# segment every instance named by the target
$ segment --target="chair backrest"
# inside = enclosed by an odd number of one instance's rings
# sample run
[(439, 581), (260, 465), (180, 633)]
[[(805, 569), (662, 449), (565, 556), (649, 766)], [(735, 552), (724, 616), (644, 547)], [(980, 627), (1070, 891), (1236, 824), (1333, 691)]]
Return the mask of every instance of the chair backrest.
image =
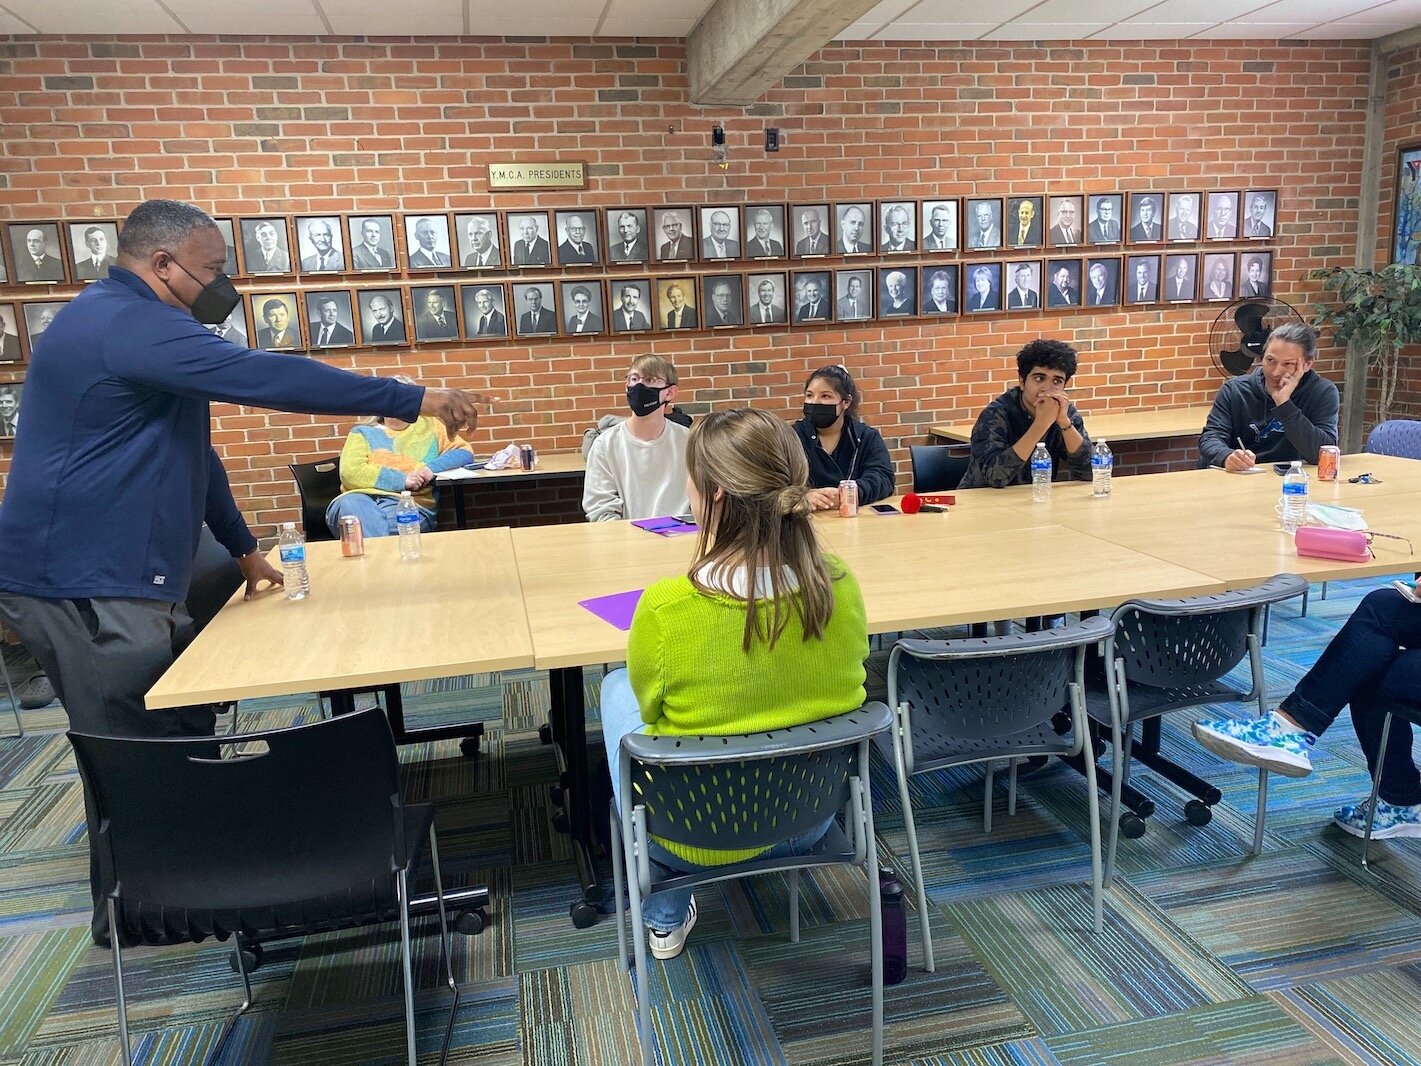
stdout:
[(952, 455), (948, 446), (932, 445), (911, 445), (910, 451), (913, 479), (913, 491), (917, 493), (952, 491), (957, 489), (970, 464), (970, 455)]
[(319, 924), (318, 911), (347, 915), (394, 906), (394, 871), (404, 866), (408, 854), (396, 752), (387, 721), (377, 708), (297, 727), (246, 734), (227, 743), (265, 744), (261, 753), (220, 758), (221, 742), (211, 738), (115, 738), (69, 733), (91, 808), (90, 832), (95, 842), (102, 893), (119, 888), (125, 927), (147, 942), (180, 941), (246, 925), (240, 913), (267, 910), (261, 925), (280, 924), (283, 905), (306, 902), (302, 912), (287, 921)]
[(307, 463), (288, 464), (296, 483), (302, 502), (302, 519), (305, 537), (308, 542), (335, 540), (326, 523), (325, 512), (331, 502), (341, 491), (339, 468), (339, 455)]
[(1007, 736), (1039, 725), (1069, 706), (1069, 684), (1082, 680), (1083, 648), (1106, 639), (1115, 628), (1108, 618), (1093, 617), (1041, 632), (942, 640), (899, 640), (890, 655), (888, 683), (890, 703), (909, 703), (914, 744), (946, 740), (977, 740)]
[(209, 528), (203, 524), (185, 605), (199, 633), (226, 603), (243, 582), (242, 571), (234, 558), (219, 544)]
[(770, 846), (806, 833), (839, 812), (849, 798), (849, 781), (866, 763), (868, 738), (890, 726), (892, 716), (884, 704), (870, 702), (857, 710), (805, 725), (750, 735), (693, 737), (629, 734), (622, 739), (625, 795), (644, 808), (648, 833), (689, 848), (736, 850)]
[(1414, 459), (1421, 459), (1421, 421), (1413, 420), (1389, 420), (1376, 425), (1369, 434), (1364, 448), (1364, 452)]

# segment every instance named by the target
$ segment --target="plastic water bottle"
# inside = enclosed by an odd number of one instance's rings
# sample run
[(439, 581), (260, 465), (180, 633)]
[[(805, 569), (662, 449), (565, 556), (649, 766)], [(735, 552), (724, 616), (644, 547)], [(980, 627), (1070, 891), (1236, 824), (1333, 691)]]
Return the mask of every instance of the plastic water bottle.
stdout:
[(907, 918), (904, 899), (904, 890), (893, 869), (882, 865), (879, 869), (879, 886), (882, 920), (883, 981), (886, 986), (901, 983), (907, 976)]
[(1292, 533), (1306, 523), (1309, 481), (1307, 473), (1303, 470), (1301, 461), (1293, 461), (1289, 470), (1283, 479), (1281, 505), (1283, 530)]
[(396, 511), (396, 517), (401, 559), (406, 560), (416, 560), (421, 557), (420, 524), (421, 516), (409, 490), (404, 490)]
[(1035, 446), (1030, 459), (1034, 502), (1047, 502), (1050, 497), (1052, 468), (1051, 458), (1043, 441)]
[(287, 600), (301, 600), (308, 596), (310, 587), (306, 561), (306, 547), (303, 533), (297, 529), (294, 522), (287, 522), (282, 524), (279, 537), (279, 554), (284, 574), (284, 585)]
[(1094, 443), (1091, 456), (1092, 478), (1092, 495), (1098, 497), (1110, 496), (1113, 467), (1113, 456), (1105, 440), (1101, 439)]

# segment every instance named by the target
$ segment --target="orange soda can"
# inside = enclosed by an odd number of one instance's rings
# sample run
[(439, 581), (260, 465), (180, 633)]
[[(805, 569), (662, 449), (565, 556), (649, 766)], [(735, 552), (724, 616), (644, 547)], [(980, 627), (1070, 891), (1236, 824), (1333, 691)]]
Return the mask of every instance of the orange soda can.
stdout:
[(363, 530), (359, 518), (351, 515), (341, 517), (339, 525), (342, 553), (343, 557), (359, 557), (364, 555)]
[(1317, 476), (1320, 481), (1337, 481), (1340, 476), (1340, 448), (1335, 446), (1322, 446), (1319, 450), (1317, 465)]

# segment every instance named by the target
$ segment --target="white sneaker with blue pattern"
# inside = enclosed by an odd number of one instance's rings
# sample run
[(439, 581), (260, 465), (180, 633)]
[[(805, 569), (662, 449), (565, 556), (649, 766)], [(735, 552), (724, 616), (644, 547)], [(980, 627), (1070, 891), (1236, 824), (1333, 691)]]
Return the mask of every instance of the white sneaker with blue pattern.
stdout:
[(1314, 735), (1293, 728), (1274, 713), (1265, 716), (1248, 719), (1200, 720), (1192, 725), (1193, 735), (1206, 749), (1229, 761), (1256, 766), (1290, 777), (1300, 778), (1311, 774), (1310, 750), (1316, 739)]
[[(1393, 805), (1378, 797), (1376, 815), (1371, 835), (1375, 840), (1402, 837), (1421, 837), (1421, 805), (1405, 806)], [(1334, 823), (1345, 832), (1358, 837), (1364, 837), (1366, 833), (1368, 809), (1367, 802), (1343, 807), (1334, 812)]]

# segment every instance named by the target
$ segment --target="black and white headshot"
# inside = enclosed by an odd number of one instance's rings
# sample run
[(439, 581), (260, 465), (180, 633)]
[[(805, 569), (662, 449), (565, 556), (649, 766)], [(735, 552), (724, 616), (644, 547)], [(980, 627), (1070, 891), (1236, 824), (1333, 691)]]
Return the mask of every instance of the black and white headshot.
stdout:
[(704, 260), (740, 259), (740, 247), (738, 227), (739, 213), (735, 206), (706, 206), (700, 208), (701, 255)]
[(1015, 248), (1037, 248), (1042, 246), (1044, 229), (1042, 200), (1040, 196), (1009, 197), (1004, 221), (1008, 247)]
[(250, 295), (253, 319), (257, 326), (255, 347), (269, 351), (298, 350), (303, 347), (296, 294), (292, 292), (279, 293), (258, 293)]
[(576, 336), (604, 333), (604, 317), (601, 286), (593, 281), (563, 281), (561, 285), (561, 301), (565, 316), (564, 323), (564, 333)]
[(14, 438), (18, 428), (23, 388), (23, 382), (8, 382), (0, 381), (0, 438)]
[(244, 217), (240, 223), (247, 274), (254, 275), (285, 274), (293, 273), (286, 219), (279, 217), (253, 219)]
[(1271, 295), (1271, 268), (1272, 252), (1245, 252), (1241, 254), (1238, 275), (1238, 296), (1245, 298), (1265, 297)]
[(1244, 201), (1246, 215), (1243, 225), (1243, 236), (1249, 239), (1266, 239), (1274, 236), (1277, 192), (1270, 190), (1253, 190), (1245, 193)]
[(405, 229), (409, 267), (413, 271), (448, 269), (452, 262), (448, 216), (440, 214), (432, 215), (406, 214), (403, 219)]
[(786, 277), (783, 273), (767, 274), (750, 274), (747, 279), (748, 296), (747, 320), (752, 326), (782, 324), (787, 321)]
[(0, 362), (20, 362), (23, 357), (20, 338), (16, 304), (12, 303), (0, 303)]
[(557, 261), (560, 266), (596, 264), (601, 260), (597, 245), (596, 210), (555, 211), (555, 224), (558, 236)]
[(638, 279), (626, 280), (616, 279), (611, 284), (615, 303), (611, 315), (613, 332), (637, 332), (650, 330), (652, 326), (648, 311), (651, 307), (651, 292), (649, 279)]
[(472, 284), (461, 286), (460, 292), (464, 317), (464, 333), (469, 339), (506, 337), (508, 333), (504, 286), (500, 284)]
[(966, 289), (964, 302), (966, 313), (981, 313), (1001, 310), (1001, 265), (996, 263), (966, 264), (967, 276)]
[(1159, 256), (1130, 256), (1126, 261), (1124, 300), (1125, 304), (1146, 304), (1158, 302), (1159, 297), (1159, 280), (1160, 260)]
[(224, 263), (223, 272), (229, 277), (237, 277), (241, 272), (237, 250), (237, 243), (235, 238), (233, 220), (228, 217), (216, 217), (214, 221), (222, 235), (226, 248), (226, 259)]
[(347, 269), (339, 217), (331, 216), (306, 216), (295, 219), (301, 270), (302, 273), (340, 273)]
[(75, 281), (94, 281), (108, 276), (108, 268), (116, 263), (116, 254), (118, 243), (118, 228), (116, 222), (100, 222), (96, 223), (68, 223), (71, 250), (73, 254), (73, 276)]
[(1197, 291), (1197, 260), (1194, 254), (1174, 254), (1165, 257), (1165, 275), (1162, 282), (1161, 297), (1165, 302), (1191, 302), (1195, 300)]
[(1090, 244), (1120, 244), (1123, 237), (1122, 218), (1123, 202), (1121, 194), (1097, 194), (1088, 197), (1087, 206), (1088, 221), (1087, 232)]
[(692, 209), (678, 207), (653, 210), (653, 227), (656, 233), (656, 262), (688, 262), (696, 260), (696, 243), (690, 222), (693, 217)]
[(703, 296), (701, 304), (704, 314), (704, 324), (711, 328), (723, 328), (743, 325), (743, 278), (739, 275), (714, 275), (703, 278)]
[(791, 298), (793, 309), (793, 322), (798, 323), (828, 322), (831, 317), (831, 284), (829, 271), (808, 271), (795, 273), (792, 278), (793, 290)]
[(16, 282), (21, 284), (42, 283), (63, 283), (66, 279), (58, 224), (50, 222), (32, 223), (8, 223), (8, 229)]
[(1204, 256), (1202, 299), (1206, 302), (1230, 301), (1234, 294), (1234, 257), (1232, 253), (1209, 253)]
[(222, 322), (205, 326), (214, 335), (244, 347), (250, 347), (246, 325), (245, 315), (239, 304)]
[(1129, 242), (1133, 244), (1152, 243), (1161, 243), (1165, 238), (1164, 220), (1164, 196), (1160, 193), (1132, 193), (1129, 200), (1130, 226), (1128, 233)]
[(1112, 306), (1119, 304), (1119, 275), (1120, 263), (1118, 259), (1108, 258), (1087, 260), (1086, 279), (1084, 290), (1084, 304), (1089, 307)]
[(1170, 192), (1167, 197), (1167, 239), (1172, 242), (1193, 242), (1198, 240), (1200, 235), (1200, 199), (1198, 193), (1188, 192)]
[(745, 259), (768, 259), (783, 258), (785, 254), (785, 208), (781, 205), (753, 205), (743, 208), (745, 243)]
[(874, 251), (869, 224), (873, 208), (872, 203), (845, 203), (835, 205), (835, 255), (866, 255)]
[(349, 347), (355, 345), (354, 318), (350, 293), (346, 289), (321, 292), (306, 292), (305, 297), (309, 345), (312, 350)]
[(828, 225), (829, 209), (828, 204), (809, 204), (807, 205), (794, 205), (791, 209), (795, 239), (793, 251), (795, 257), (827, 256), (831, 250)]
[(352, 269), (359, 271), (393, 271), (396, 267), (393, 215), (351, 215), (347, 220)]
[(870, 269), (858, 270), (840, 270), (835, 272), (836, 320), (844, 322), (863, 321), (873, 318), (873, 275)]
[(916, 204), (912, 201), (882, 201), (878, 204), (879, 220), (879, 251), (885, 253), (898, 253), (915, 251), (917, 247), (915, 225)]
[(956, 264), (946, 264), (938, 266), (924, 266), (921, 270), (922, 284), (921, 289), (920, 312), (925, 316), (955, 315), (958, 311), (958, 285), (959, 269)]
[(695, 279), (690, 277), (669, 278), (657, 281), (658, 314), (660, 325), (669, 330), (679, 330), (694, 329), (698, 327), (698, 309), (696, 305), (697, 294)]
[(459, 338), (458, 318), (455, 304), (455, 291), (453, 285), (436, 285), (411, 288), (411, 299), (415, 314), (415, 340), (421, 342), (454, 340)]
[(516, 334), (521, 337), (552, 335), (558, 332), (553, 284), (546, 283), (514, 283), (513, 289), (517, 314), (516, 323)]
[(548, 238), (549, 230), (549, 217), (546, 211), (511, 214), (507, 216), (509, 245), (511, 249), (510, 264), (516, 267), (535, 267), (552, 265), (551, 245)]
[(1047, 245), (1053, 248), (1071, 247), (1083, 243), (1084, 233), (1082, 198), (1074, 195), (1050, 196), (1048, 203), (1050, 225), (1047, 234)]
[(607, 226), (607, 259), (613, 263), (644, 263), (650, 260), (646, 210), (641, 208), (625, 208), (621, 209), (610, 209), (606, 212)]
[(403, 306), (400, 290), (395, 288), (358, 290), (357, 298), (364, 342), (369, 345), (394, 345), (407, 343), (408, 339)]
[(1225, 192), (1212, 192), (1208, 194), (1208, 211), (1207, 234), (1209, 240), (1235, 240), (1238, 235), (1238, 193), (1231, 191)]
[(1076, 259), (1049, 260), (1047, 266), (1046, 307), (1051, 308), (1061, 308), (1078, 307), (1081, 303), (1081, 262)]
[(1006, 310), (1022, 310), (1037, 309), (1041, 307), (1040, 290), (1040, 263), (1036, 261), (1019, 261), (1006, 264), (1005, 273), (1008, 285), (1005, 302)]
[(954, 199), (924, 201), (921, 210), (922, 222), (921, 227), (923, 251), (935, 251), (956, 250), (958, 246), (958, 201)]
[(42, 335), (58, 313), (69, 300), (29, 302), (23, 304), (25, 328), (29, 349), (32, 355)]
[(997, 249), (1003, 246), (1002, 226), (1002, 200), (975, 198), (966, 200), (966, 235), (964, 243), (969, 250)]
[(464, 213), (455, 215), (455, 232), (459, 262), (464, 269), (489, 269), (500, 266), (502, 261), (498, 239), (497, 215), (491, 212), (485, 213)]
[(917, 269), (910, 267), (879, 268), (878, 306), (880, 318), (903, 317), (915, 315), (917, 311)]

